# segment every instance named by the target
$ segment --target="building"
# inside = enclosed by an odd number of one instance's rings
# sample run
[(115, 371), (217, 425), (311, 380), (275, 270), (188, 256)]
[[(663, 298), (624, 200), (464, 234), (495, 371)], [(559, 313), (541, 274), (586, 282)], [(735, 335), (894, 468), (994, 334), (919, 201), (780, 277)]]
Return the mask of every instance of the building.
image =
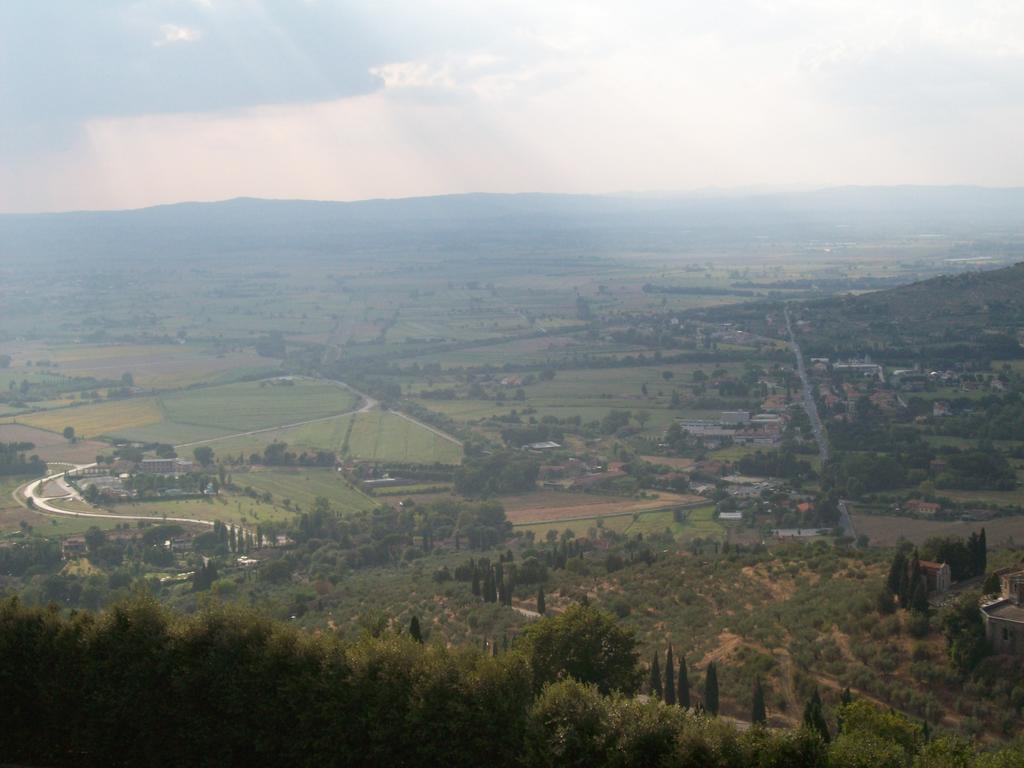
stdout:
[(522, 449), (536, 452), (539, 451), (544, 451), (558, 449), (562, 447), (559, 443), (552, 441), (543, 441), (524, 445)]
[(926, 578), (928, 590), (932, 592), (944, 593), (948, 591), (952, 582), (951, 575), (951, 571), (948, 564), (921, 560), (919, 564)]
[(171, 475), (187, 474), (192, 471), (193, 466), (192, 462), (178, 458), (157, 458), (155, 459), (143, 459), (138, 465), (139, 472), (146, 474)]
[(881, 378), (882, 374), (882, 369), (880, 365), (871, 362), (866, 357), (864, 361), (853, 361), (837, 362), (833, 364), (833, 370), (839, 373), (852, 373), (864, 376), (872, 376)]
[(747, 423), (750, 419), (750, 413), (745, 411), (722, 411), (720, 417), (720, 424), (724, 426), (725, 425), (732, 424), (737, 425)]
[(987, 640), (996, 654), (1024, 654), (1024, 570), (1011, 570), (1000, 573), (1001, 589), (1001, 597), (981, 605), (981, 612)]
[(87, 549), (84, 536), (73, 536), (65, 538), (61, 542), (61, 550), (62, 558), (66, 560), (75, 558), (85, 554)]
[(909, 513), (931, 516), (933, 516), (941, 510), (941, 505), (934, 502), (929, 502), (918, 499), (912, 499), (904, 503), (904, 510)]

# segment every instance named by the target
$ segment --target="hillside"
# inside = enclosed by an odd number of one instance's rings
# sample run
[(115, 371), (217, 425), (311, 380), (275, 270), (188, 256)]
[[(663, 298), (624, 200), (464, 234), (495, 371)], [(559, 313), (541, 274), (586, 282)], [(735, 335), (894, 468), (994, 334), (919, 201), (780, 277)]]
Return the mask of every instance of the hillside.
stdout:
[[(792, 315), (805, 342), (807, 354), (836, 357), (870, 354), (880, 359), (897, 360), (924, 355), (933, 359), (1014, 359), (1024, 355), (1017, 336), (1024, 323), (1024, 262), (1004, 268), (942, 276), (903, 286), (871, 293), (834, 297), (792, 307)], [(776, 317), (778, 331), (784, 330), (784, 324)]]
[(64, 259), (72, 247), (79, 264), (83, 257), (136, 260), (173, 254), (177, 260), (238, 253), (301, 253), (305, 258), (360, 253), (369, 248), (411, 253), (425, 246), (452, 254), (500, 253), (501, 247), (526, 246), (547, 252), (606, 253), (621, 251), (671, 252), (707, 244), (732, 245), (801, 238), (831, 242), (854, 242), (895, 237), (955, 239), (984, 232), (986, 237), (1012, 241), (1024, 202), (1024, 189), (905, 187), (840, 187), (791, 192), (727, 192), (712, 190), (683, 194), (612, 195), (529, 194), (471, 194), (346, 202), (240, 199), (209, 203), (186, 203), (135, 210), (27, 215), (0, 215), (0, 258)]

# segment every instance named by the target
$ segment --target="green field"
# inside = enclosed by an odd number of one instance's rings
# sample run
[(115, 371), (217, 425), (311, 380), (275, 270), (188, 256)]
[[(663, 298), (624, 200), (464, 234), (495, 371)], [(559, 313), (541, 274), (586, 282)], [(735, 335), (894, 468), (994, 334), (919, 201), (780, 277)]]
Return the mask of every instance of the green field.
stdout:
[(206, 499), (187, 499), (160, 501), (147, 501), (114, 505), (107, 511), (125, 515), (166, 516), (249, 525), (254, 526), (266, 522), (285, 523), (294, 518), (294, 512), (285, 509), (278, 504), (268, 504), (258, 500), (238, 495), (227, 496), (223, 495)]
[[(284, 442), (293, 450), (328, 450), (349, 458), (415, 463), (459, 464), (463, 452), (459, 445), (434, 433), (420, 425), (391, 412), (375, 410), (262, 433), (213, 441), (208, 444), (220, 455), (246, 455), (262, 452), (266, 446), (276, 441)], [(346, 434), (349, 434), (348, 450), (344, 451)]]
[(333, 383), (298, 379), (286, 386), (272, 381), (251, 382), (184, 391), (159, 398), (166, 420), (174, 423), (222, 429), (228, 432), (238, 432), (277, 426), (331, 416), (352, 409), (357, 398), (348, 390)]
[(165, 442), (174, 444), (185, 443), (236, 433), (319, 419), (352, 410), (358, 400), (349, 390), (330, 382), (297, 379), (288, 385), (273, 381), (249, 382), (189, 389), (154, 397), (133, 398), (44, 411), (19, 417), (17, 422), (59, 433), (66, 426), (72, 426), (78, 435), (84, 437), (111, 436), (143, 441)]
[(543, 540), (549, 530), (554, 530), (558, 533), (570, 528), (577, 536), (586, 536), (591, 528), (608, 530), (626, 534), (644, 534), (661, 533), (668, 529), (681, 541), (697, 538), (712, 539), (724, 539), (725, 529), (714, 517), (714, 505), (709, 505), (686, 509), (683, 523), (675, 523), (673, 510), (657, 510), (608, 516), (519, 525), (515, 526), (516, 531), (532, 531), (538, 540)]
[(284, 468), (280, 469), (262, 469), (233, 475), (233, 482), (241, 487), (250, 486), (261, 492), (270, 492), (279, 506), (284, 499), (289, 499), (291, 503), (307, 510), (312, 508), (317, 497), (327, 498), (333, 507), (342, 512), (365, 510), (375, 508), (376, 502), (354, 487), (336, 470), (327, 468)]
[(461, 461), (462, 451), (461, 446), (397, 414), (384, 411), (372, 411), (357, 415), (349, 440), (349, 455), (356, 458), (384, 460), (411, 463), (430, 463), (457, 464)]

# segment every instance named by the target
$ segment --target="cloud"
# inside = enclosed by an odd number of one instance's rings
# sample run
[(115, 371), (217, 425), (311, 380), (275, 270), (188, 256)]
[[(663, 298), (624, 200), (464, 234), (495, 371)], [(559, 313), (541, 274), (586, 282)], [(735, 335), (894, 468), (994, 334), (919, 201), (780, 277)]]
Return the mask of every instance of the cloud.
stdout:
[(202, 36), (202, 32), (198, 29), (172, 24), (165, 24), (160, 27), (160, 36), (151, 43), (156, 47), (161, 47), (168, 44), (193, 42), (199, 40)]
[(893, 3), (889, 0), (639, 0), (631, 5), (611, 0), (374, 0), (106, 0), (101, 4), (52, 0), (46, 3), (0, 3), (0, 208), (101, 207), (245, 194), (348, 198), (478, 190), (604, 191), (780, 183), (1023, 183), (1024, 161), (1013, 132), (1024, 116), (1024, 4), (990, 0)]

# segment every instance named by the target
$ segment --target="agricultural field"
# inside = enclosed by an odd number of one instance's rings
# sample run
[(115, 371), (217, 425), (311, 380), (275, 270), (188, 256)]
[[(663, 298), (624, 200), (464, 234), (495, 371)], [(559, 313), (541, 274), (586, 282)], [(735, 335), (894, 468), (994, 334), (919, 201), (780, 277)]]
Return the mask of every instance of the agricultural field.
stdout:
[(383, 460), (407, 463), (428, 463), (457, 464), (461, 460), (462, 450), (460, 445), (399, 414), (379, 410), (357, 414), (349, 438), (348, 455), (355, 458)]
[(30, 442), (36, 446), (28, 454), (35, 454), (45, 461), (50, 462), (88, 463), (94, 462), (97, 454), (109, 449), (108, 445), (99, 441), (79, 440), (72, 442), (64, 438), (63, 435), (22, 424), (0, 424), (0, 442)]
[(633, 515), (638, 513), (698, 503), (702, 500), (699, 496), (683, 495), (665, 492), (652, 493), (645, 499), (556, 491), (537, 491), (527, 494), (498, 498), (513, 525), (522, 525), (545, 522), (558, 523), (583, 518), (595, 518)]
[(184, 499), (131, 502), (112, 505), (104, 511), (122, 515), (137, 515), (161, 517), (175, 517), (213, 522), (218, 521), (228, 524), (253, 526), (269, 523), (284, 524), (293, 519), (295, 513), (279, 505), (240, 495), (222, 494), (216, 497), (197, 499)]
[(207, 444), (221, 455), (248, 455), (261, 452), (273, 442), (284, 442), (293, 450), (324, 450), (333, 451), (342, 457), (408, 463), (428, 463), (457, 464), (461, 461), (462, 447), (450, 439), (440, 436), (426, 427), (393, 412), (374, 410), (319, 421), (290, 428), (276, 429), (257, 434), (211, 440)]
[[(91, 377), (98, 380), (119, 381), (124, 373), (130, 373), (136, 386), (148, 389), (177, 389), (201, 383), (216, 384), (259, 375), (271, 375), (277, 367), (273, 361), (259, 356), (251, 351), (219, 349), (213, 345), (199, 344), (122, 345), (112, 344), (84, 345), (54, 345), (36, 342), (13, 345), (8, 352), (13, 357), (13, 366), (3, 373), (21, 380), (22, 376), (60, 375), (75, 377)], [(26, 367), (25, 362), (41, 360), (52, 364), (43, 375), (38, 368)], [(0, 386), (7, 387), (7, 381), (0, 375)]]
[(325, 418), (350, 410), (356, 406), (357, 398), (348, 390), (333, 383), (296, 379), (291, 385), (269, 382), (249, 382), (184, 390), (157, 396), (123, 399), (40, 412), (18, 417), (18, 422), (59, 433), (67, 426), (73, 426), (77, 435), (89, 438), (104, 436), (175, 444), (197, 441), (238, 432), (249, 431)]
[(156, 397), (142, 397), (88, 404), (39, 412), (17, 417), (17, 423), (27, 425), (60, 434), (67, 425), (73, 427), (77, 436), (92, 438), (116, 434), (143, 427), (151, 427), (160, 423), (164, 417)]
[(167, 421), (180, 424), (217, 428), (228, 432), (239, 432), (291, 424), (333, 416), (352, 409), (358, 400), (350, 391), (333, 383), (298, 379), (286, 385), (275, 380), (243, 383), (178, 392), (160, 398), (159, 402)]
[(260, 492), (269, 492), (273, 495), (275, 504), (280, 505), (285, 499), (305, 510), (312, 509), (318, 497), (326, 498), (334, 509), (342, 513), (372, 509), (377, 505), (375, 501), (354, 487), (336, 470), (328, 468), (257, 468), (247, 472), (233, 472), (233, 482), (241, 487), (250, 486)]
[(990, 547), (1004, 547), (1024, 544), (1024, 516), (999, 517), (982, 522), (969, 522), (917, 519), (899, 516), (869, 514), (854, 512), (851, 519), (858, 534), (868, 535), (871, 546), (884, 547), (894, 546), (903, 539), (919, 545), (929, 538), (940, 536), (959, 536), (965, 538), (985, 527), (987, 540)]

